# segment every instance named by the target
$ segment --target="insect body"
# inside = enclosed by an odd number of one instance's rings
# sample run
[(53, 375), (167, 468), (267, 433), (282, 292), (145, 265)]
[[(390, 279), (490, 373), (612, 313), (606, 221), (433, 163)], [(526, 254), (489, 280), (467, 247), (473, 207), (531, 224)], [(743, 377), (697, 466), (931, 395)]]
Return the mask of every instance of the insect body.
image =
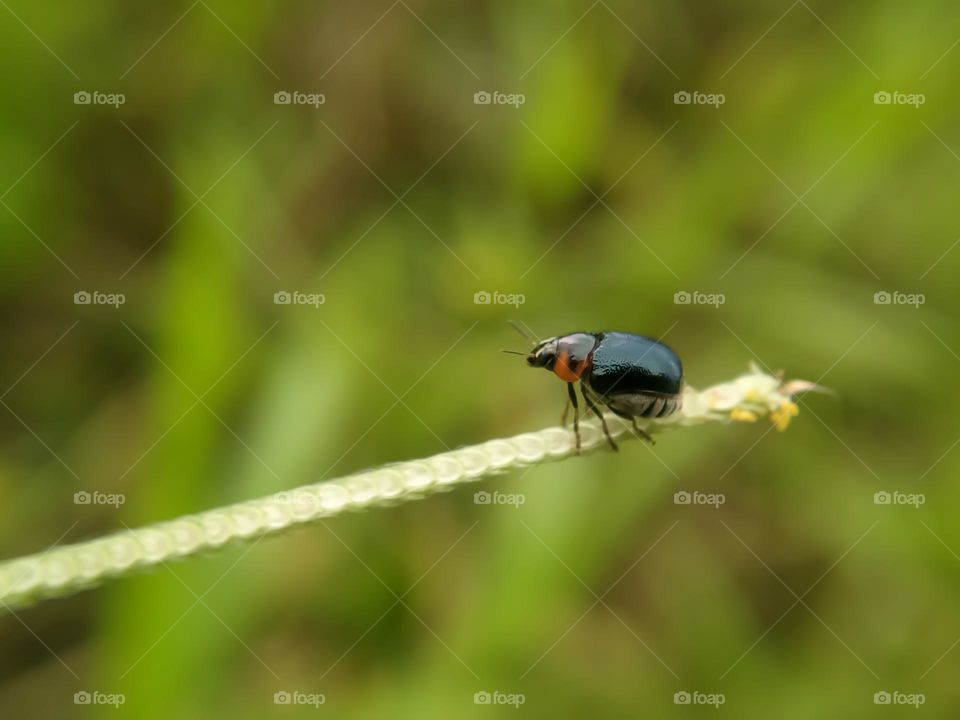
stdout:
[[(569, 402), (574, 408), (574, 425), (578, 453), (580, 448), (579, 407), (574, 385), (579, 380), (581, 395), (587, 407), (600, 418), (604, 432), (613, 450), (618, 449), (597, 406), (600, 402), (621, 418), (632, 420), (634, 431), (652, 441), (652, 437), (636, 425), (636, 417), (665, 417), (680, 409), (683, 384), (682, 366), (678, 356), (667, 346), (648, 337), (621, 332), (577, 333), (543, 340), (525, 357), (529, 366), (547, 368), (567, 383)], [(564, 410), (564, 424), (568, 413)]]

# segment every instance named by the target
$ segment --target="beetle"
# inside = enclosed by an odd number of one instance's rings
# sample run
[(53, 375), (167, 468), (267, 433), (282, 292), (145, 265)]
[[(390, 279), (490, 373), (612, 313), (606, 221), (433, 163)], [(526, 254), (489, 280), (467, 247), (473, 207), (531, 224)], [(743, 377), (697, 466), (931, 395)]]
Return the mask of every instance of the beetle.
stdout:
[(565, 427), (570, 404), (574, 409), (574, 431), (576, 435), (576, 450), (580, 452), (579, 405), (574, 386), (579, 380), (581, 396), (587, 408), (599, 417), (606, 437), (613, 450), (619, 450), (597, 405), (601, 403), (617, 416), (631, 421), (634, 431), (652, 443), (651, 435), (637, 426), (636, 417), (663, 418), (675, 413), (682, 406), (683, 377), (682, 364), (676, 353), (666, 345), (649, 337), (623, 332), (606, 331), (602, 332), (578, 332), (546, 339), (536, 344), (526, 356), (528, 366), (548, 369), (567, 383), (568, 399), (562, 421)]

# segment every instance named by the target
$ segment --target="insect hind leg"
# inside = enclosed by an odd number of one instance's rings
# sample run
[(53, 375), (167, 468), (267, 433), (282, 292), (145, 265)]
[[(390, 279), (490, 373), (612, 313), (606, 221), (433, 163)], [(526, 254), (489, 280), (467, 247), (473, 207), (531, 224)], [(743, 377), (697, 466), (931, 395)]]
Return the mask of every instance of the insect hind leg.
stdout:
[(645, 429), (641, 428), (637, 425), (636, 417), (616, 408), (616, 407), (610, 405), (606, 405), (614, 414), (623, 419), (631, 421), (632, 426), (635, 436), (644, 438), (646, 440), (652, 445), (657, 444), (654, 439)]

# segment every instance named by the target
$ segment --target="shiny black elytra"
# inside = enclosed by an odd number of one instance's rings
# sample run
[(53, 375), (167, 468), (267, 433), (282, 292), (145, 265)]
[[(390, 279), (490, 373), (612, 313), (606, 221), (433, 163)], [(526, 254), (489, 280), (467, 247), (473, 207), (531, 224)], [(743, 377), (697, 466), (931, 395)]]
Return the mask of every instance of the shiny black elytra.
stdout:
[(562, 417), (565, 426), (570, 403), (574, 408), (574, 425), (577, 452), (580, 452), (579, 407), (573, 384), (579, 380), (581, 395), (587, 407), (599, 417), (605, 434), (612, 448), (618, 449), (597, 406), (600, 402), (620, 417), (631, 420), (635, 432), (653, 443), (651, 436), (636, 424), (636, 417), (665, 417), (677, 411), (682, 404), (683, 374), (680, 359), (668, 346), (648, 337), (628, 333), (611, 331), (594, 333), (578, 332), (545, 340), (537, 344), (526, 357), (528, 366), (546, 368), (566, 382), (569, 400)]

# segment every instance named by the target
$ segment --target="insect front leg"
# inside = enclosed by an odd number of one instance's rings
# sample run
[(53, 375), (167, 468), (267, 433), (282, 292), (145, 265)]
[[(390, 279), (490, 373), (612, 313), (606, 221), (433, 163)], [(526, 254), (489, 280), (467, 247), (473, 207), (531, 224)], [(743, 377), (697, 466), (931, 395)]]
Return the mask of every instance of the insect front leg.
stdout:
[(567, 384), (569, 401), (572, 405), (574, 409), (574, 430), (576, 438), (576, 453), (579, 454), (581, 447), (581, 439), (579, 429), (579, 406), (574, 388), (574, 384), (571, 382)]

